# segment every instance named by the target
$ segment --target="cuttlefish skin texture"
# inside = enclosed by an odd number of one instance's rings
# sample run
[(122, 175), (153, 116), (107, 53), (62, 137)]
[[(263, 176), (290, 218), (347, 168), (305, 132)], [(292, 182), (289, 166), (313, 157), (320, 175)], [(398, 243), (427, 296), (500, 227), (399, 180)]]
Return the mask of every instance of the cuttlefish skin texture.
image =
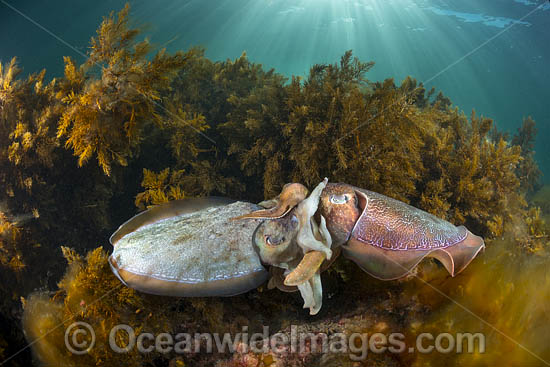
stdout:
[(269, 274), (261, 264), (251, 240), (260, 221), (254, 220), (243, 222), (229, 221), (230, 217), (259, 209), (256, 205), (243, 202), (226, 203), (229, 201), (216, 198), (204, 198), (202, 199), (185, 199), (158, 206), (140, 214), (122, 225), (111, 239), (114, 248), (109, 260), (113, 272), (125, 285), (146, 293), (177, 297), (232, 296), (256, 288), (268, 279)]
[[(341, 241), (347, 239), (342, 245), (344, 256), (354, 261), (365, 271), (375, 277), (384, 280), (398, 279), (406, 275), (426, 256), (433, 257), (441, 261), (452, 276), (462, 271), (484, 246), (483, 239), (474, 235), (463, 226), (456, 226), (446, 221), (405, 203), (374, 192), (344, 184), (328, 184), (321, 198), (320, 205), (320, 213), (327, 218), (327, 226), (332, 235)], [(350, 218), (355, 218), (359, 212), (355, 225), (350, 224)]]

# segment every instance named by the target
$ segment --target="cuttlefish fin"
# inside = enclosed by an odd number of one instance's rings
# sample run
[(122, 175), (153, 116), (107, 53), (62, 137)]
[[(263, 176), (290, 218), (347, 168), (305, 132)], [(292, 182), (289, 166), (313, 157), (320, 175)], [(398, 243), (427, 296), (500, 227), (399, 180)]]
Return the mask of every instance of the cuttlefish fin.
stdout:
[(454, 276), (461, 272), (476, 256), (484, 247), (484, 243), (482, 238), (475, 235), (468, 231), (465, 239), (448, 247), (444, 248), (402, 251), (395, 251), (365, 244), (353, 238), (343, 247), (344, 256), (352, 260), (366, 272), (376, 278), (383, 280), (392, 280), (401, 278), (405, 276), (419, 263), (426, 257), (432, 257), (440, 261), (449, 273)]
[(468, 230), (466, 238), (462, 241), (452, 246), (442, 249), (438, 249), (427, 255), (440, 261), (449, 273), (453, 277), (465, 269), (469, 264), (485, 246), (482, 238), (473, 234)]
[(285, 184), (281, 193), (276, 198), (261, 202), (260, 205), (268, 208), (232, 218), (230, 220), (249, 219), (276, 219), (284, 216), (297, 205), (307, 197), (308, 191), (306, 187), (298, 183)]
[(310, 279), (316, 274), (326, 257), (325, 253), (320, 251), (311, 251), (306, 253), (301, 261), (297, 267), (291, 272), (287, 275), (284, 281), (284, 285), (289, 286), (298, 286), (304, 283)]
[(173, 201), (152, 207), (145, 211), (138, 214), (121, 225), (117, 230), (110, 238), (110, 243), (114, 245), (125, 235), (134, 231), (143, 226), (163, 219), (185, 214), (196, 212), (211, 207), (227, 205), (236, 201), (221, 197), (205, 197), (203, 198), (189, 198)]
[(405, 276), (425, 257), (434, 250), (398, 251), (385, 249), (375, 246), (365, 244), (353, 238), (342, 246), (344, 256), (359, 265), (363, 271), (380, 280), (392, 280), (401, 278)]

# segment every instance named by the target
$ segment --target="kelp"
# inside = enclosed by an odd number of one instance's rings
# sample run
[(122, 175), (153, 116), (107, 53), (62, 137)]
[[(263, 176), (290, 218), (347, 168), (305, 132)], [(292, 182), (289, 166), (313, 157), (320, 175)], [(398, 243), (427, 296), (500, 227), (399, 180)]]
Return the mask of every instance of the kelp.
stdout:
[(65, 150), (56, 135), (59, 120), (63, 113), (63, 106), (57, 100), (58, 81), (54, 80), (46, 84), (44, 80), (45, 71), (38, 74), (33, 74), (23, 79), (18, 78), (20, 71), (14, 58), (9, 65), (1, 65), (0, 120), (0, 188), (0, 202), (5, 203), (3, 211), (10, 217), (22, 216), (28, 218), (24, 222), (22, 232), (31, 234), (24, 240), (42, 242), (49, 237), (40, 232), (55, 231), (58, 241), (64, 241), (69, 223), (76, 227), (81, 227), (84, 223), (74, 222), (76, 218), (88, 217), (85, 226), (96, 232), (98, 227), (107, 228), (109, 216), (107, 208), (111, 195), (112, 184), (99, 176), (97, 167), (78, 170), (69, 152)]
[(531, 201), (535, 207), (540, 207), (543, 215), (546, 216), (550, 216), (550, 185), (544, 185), (539, 189), (531, 196)]
[(21, 228), (8, 219), (5, 213), (0, 212), (0, 265), (6, 266), (17, 272), (23, 269), (25, 265), (22, 260), (23, 256), (20, 249), (18, 247), (18, 242), (21, 237)]
[[(28, 195), (36, 188), (45, 185), (42, 177), (47, 170), (52, 168), (54, 161), (58, 155), (56, 150), (58, 143), (54, 133), (59, 114), (52, 96), (55, 82), (45, 85), (43, 80), (45, 72), (31, 75), (23, 80), (16, 79), (21, 72), (14, 57), (9, 64), (4, 65), (0, 64), (0, 100), (1, 104), (0, 113), (0, 179), (4, 191), (2, 195), (12, 198), (16, 196), (21, 200), (23, 195)], [(33, 208), (25, 207), (24, 210), (32, 210)]]
[[(277, 130), (270, 127), (277, 122), (266, 116), (267, 111), (274, 111), (284, 106), (284, 84), (287, 79), (271, 70), (265, 72), (260, 65), (251, 63), (243, 53), (238, 59), (219, 62), (213, 62), (205, 58), (202, 50), (198, 49), (197, 57), (190, 60), (187, 67), (182, 69), (174, 81), (172, 89), (186, 92), (173, 94), (173, 104), (184, 106), (188, 114), (203, 116), (208, 127), (203, 136), (193, 145), (197, 154), (193, 161), (178, 153), (182, 147), (187, 149), (188, 144), (184, 139), (172, 140), (171, 149), (177, 161), (177, 169), (185, 169), (189, 173), (188, 190), (202, 195), (211, 193), (240, 196), (245, 192), (244, 184), (248, 195), (258, 199), (264, 196), (264, 180), (248, 179), (262, 173), (261, 161), (248, 156), (244, 148), (260, 140), (277, 139)], [(260, 121), (246, 115), (259, 107), (256, 115)], [(244, 160), (256, 163), (257, 167), (242, 163)], [(261, 147), (261, 141), (255, 145)], [(265, 156), (271, 156), (266, 150)]]
[(550, 247), (550, 229), (541, 214), (541, 209), (537, 207), (530, 207), (525, 217), (525, 222), (526, 226), (523, 228), (518, 228), (515, 237), (517, 244), (531, 252), (543, 252), (543, 249), (547, 251)]
[[(266, 353), (247, 352), (245, 344), (256, 333), (261, 334), (265, 325), (271, 334), (283, 333), (290, 337), (291, 325), (298, 325), (299, 333), (323, 332), (333, 336), (335, 330), (341, 330), (348, 336), (355, 332), (387, 331), (400, 325), (392, 315), (397, 310), (401, 312), (411, 305), (397, 304), (399, 287), (370, 286), (371, 294), (359, 293), (355, 283), (332, 291), (338, 293), (338, 298), (328, 301), (332, 310), (322, 311), (321, 318), (304, 320), (295, 311), (302, 306), (299, 295), (261, 289), (247, 294), (228, 298), (170, 298), (147, 295), (126, 287), (111, 272), (106, 252), (100, 248), (90, 251), (85, 257), (68, 248), (61, 248), (68, 265), (67, 272), (59, 283), (57, 293), (35, 292), (24, 300), (23, 326), (29, 342), (33, 342), (33, 354), (42, 365), (73, 366), (122, 365), (127, 366), (153, 365), (158, 366), (217, 366), (221, 367), (252, 366), (289, 366), (304, 367), (313, 365), (330, 366), (349, 365), (349, 353), (338, 354), (314, 352), (309, 344), (300, 352), (291, 352), (288, 348), (281, 353), (270, 351)], [(139, 352), (136, 344), (126, 352), (119, 353), (109, 346), (111, 330), (118, 325), (129, 325), (134, 331), (136, 337), (144, 333), (151, 333), (154, 338), (165, 332), (176, 338), (177, 333), (186, 333), (192, 337), (186, 344), (180, 337), (179, 351), (171, 350), (164, 352), (154, 349), (147, 353)], [(68, 331), (69, 342), (74, 338), (70, 326), (75, 322), (86, 323), (94, 330), (95, 344), (88, 352), (80, 355), (67, 351), (64, 334)], [(198, 333), (217, 333), (223, 339), (228, 332), (232, 339), (219, 351), (217, 341), (212, 341), (213, 353), (205, 353), (208, 344), (205, 338), (195, 339)], [(368, 359), (382, 365), (399, 366), (399, 356), (373, 355)], [(129, 342), (127, 331), (120, 330), (112, 334), (119, 348), (124, 348)], [(76, 336), (79, 342), (91, 343), (90, 333)], [(144, 346), (155, 346), (155, 340), (144, 340)], [(246, 339), (238, 339), (237, 333), (247, 333)], [(339, 312), (335, 317), (335, 308)]]
[(0, 276), (3, 280), (0, 290), (0, 311), (5, 317), (4, 324), (13, 326), (2, 330), (2, 337), (11, 341), (5, 351), (5, 355), (10, 355), (24, 346), (23, 334), (14, 332), (21, 313), (20, 298), (35, 289), (53, 287), (64, 271), (57, 264), (60, 255), (51, 250), (66, 241), (81, 249), (89, 245), (89, 238), (105, 232), (109, 225), (110, 215), (108, 209), (113, 185), (104, 180), (97, 167), (88, 167), (79, 171), (70, 153), (66, 151), (56, 135), (58, 122), (63, 110), (56, 97), (57, 81), (44, 82), (45, 71), (22, 78), (14, 58), (10, 63), (0, 65), (0, 197), (1, 255)]
[[(110, 352), (108, 341), (110, 329), (124, 319), (128, 322), (133, 319), (134, 325), (145, 322), (158, 323), (158, 315), (153, 315), (143, 309), (144, 305), (134, 290), (121, 286), (117, 279), (112, 277), (105, 254), (100, 248), (83, 258), (70, 249), (64, 247), (63, 252), (69, 264), (68, 271), (59, 284), (59, 290), (53, 298), (46, 294), (38, 293), (31, 295), (25, 302), (25, 312), (23, 318), (23, 325), (29, 339), (35, 342), (34, 352), (36, 357), (43, 363), (61, 366), (90, 366), (99, 363), (113, 363), (125, 365), (137, 365), (127, 363), (133, 358), (150, 361), (148, 355), (141, 355), (135, 350), (125, 354)], [(85, 355), (79, 356), (67, 352), (63, 335), (67, 327), (77, 321), (86, 322), (94, 327), (96, 339), (100, 344)], [(87, 335), (88, 341), (91, 335)]]
[[(275, 319), (276, 313), (292, 316), (292, 310), (285, 306), (279, 294), (258, 299), (256, 294), (253, 304), (247, 295), (227, 298), (223, 301), (211, 298), (178, 299), (147, 295), (124, 286), (113, 274), (107, 260), (108, 254), (100, 247), (82, 256), (66, 246), (62, 251), (68, 265), (66, 273), (58, 284), (59, 289), (55, 293), (35, 292), (24, 300), (23, 326), (29, 342), (33, 342), (33, 350), (38, 362), (45, 365), (72, 366), (122, 365), (127, 366), (158, 365), (182, 365), (193, 366), (214, 365), (219, 361), (231, 359), (232, 355), (229, 350), (217, 352), (215, 343), (213, 353), (198, 353), (207, 349), (206, 339), (195, 339), (195, 335), (201, 333), (229, 333), (235, 334), (244, 330), (249, 333), (261, 332), (267, 318)], [(161, 333), (168, 333), (175, 338), (178, 333), (186, 333), (192, 337), (188, 340), (179, 339), (179, 352), (172, 350), (165, 353), (154, 349), (148, 353), (140, 352), (136, 344), (126, 352), (118, 352), (109, 346), (111, 330), (118, 325), (128, 325), (134, 330), (136, 337), (143, 333), (150, 333), (155, 337)], [(95, 344), (88, 352), (81, 355), (68, 352), (65, 342), (64, 334), (74, 322), (87, 323), (94, 330)], [(118, 347), (123, 348), (129, 344), (128, 333), (122, 329), (112, 335)], [(91, 343), (91, 334), (77, 336), (79, 341)], [(275, 330), (277, 324), (274, 320), (268, 324)], [(156, 346), (153, 340), (143, 344)], [(294, 300), (297, 306), (300, 302), (299, 297)]]
[(54, 162), (59, 156), (57, 149), (58, 145), (55, 136), (55, 128), (58, 115), (52, 94), (55, 83), (44, 84), (44, 72), (31, 75), (23, 80), (17, 78), (21, 72), (17, 65), (17, 61), (14, 57), (9, 64), (0, 64), (0, 186), (2, 190), (0, 194), (0, 263), (5, 267), (0, 270), (5, 280), (1, 286), (4, 294), (8, 295), (0, 307), (5, 308), (19, 297), (21, 288), (17, 285), (21, 280), (29, 263), (27, 259), (37, 245), (28, 239), (28, 232), (23, 226), (43, 215), (47, 218), (49, 211), (43, 207), (43, 201), (50, 193), (50, 183), (45, 177), (48, 170), (52, 169)]

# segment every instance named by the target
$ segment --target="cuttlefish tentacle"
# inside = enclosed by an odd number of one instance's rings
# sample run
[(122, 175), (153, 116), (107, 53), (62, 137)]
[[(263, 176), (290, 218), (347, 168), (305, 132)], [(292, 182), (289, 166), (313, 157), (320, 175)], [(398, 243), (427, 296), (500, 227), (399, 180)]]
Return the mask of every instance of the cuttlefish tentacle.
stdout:
[(320, 271), (317, 271), (317, 272), (309, 281), (312, 289), (314, 304), (312, 308), (310, 308), (310, 315), (314, 315), (318, 313), (320, 310), (322, 306), (322, 285), (321, 280)]
[(306, 282), (298, 286), (298, 288), (302, 297), (304, 301), (303, 309), (304, 308), (310, 308), (310, 315), (315, 306), (314, 302), (313, 291), (310, 282)]
[(331, 250), (332, 240), (325, 218), (321, 215), (319, 226), (313, 217), (317, 211), (322, 193), (329, 179), (325, 179), (312, 192), (306, 199), (307, 190), (302, 184), (289, 184), (284, 187), (282, 192), (277, 198), (260, 203), (266, 208), (237, 218), (257, 218), (269, 219), (260, 224), (253, 236), (253, 241), (263, 263), (272, 265), (271, 279), (267, 287), (272, 288), (276, 287), (285, 291), (299, 290), (304, 300), (304, 307), (310, 309), (310, 314), (315, 314), (320, 310), (322, 302), (322, 290), (320, 278), (321, 267), (324, 262), (334, 257)]
[[(297, 237), (297, 244), (306, 252), (311, 250), (323, 252), (328, 260), (330, 260), (332, 256), (332, 252), (330, 248), (331, 244), (331, 238), (327, 228), (326, 227), (326, 221), (321, 218), (321, 224), (325, 227), (320, 233), (318, 227), (313, 218), (313, 217), (317, 211), (321, 194), (329, 179), (325, 178), (312, 192), (310, 196), (299, 204), (295, 211), (300, 223), (300, 228)], [(316, 234), (322, 236), (324, 241), (318, 240), (315, 235)]]
[[(296, 268), (287, 275), (284, 281), (284, 286), (288, 287), (297, 286), (301, 293), (305, 301), (304, 308), (310, 308), (310, 315), (314, 315), (318, 313), (322, 306), (322, 286), (320, 274), (321, 272), (321, 265), (325, 263), (326, 257), (324, 252), (314, 250), (306, 253), (301, 261)], [(324, 218), (321, 215), (321, 222), (320, 229), (317, 234), (323, 233), (327, 235), (325, 242), (328, 248), (331, 242)]]
[[(297, 286), (292, 286), (284, 284), (285, 280), (284, 272), (285, 274), (285, 269), (275, 266), (270, 266), (269, 272), (271, 276), (268, 283), (268, 289), (272, 289), (276, 288), (284, 292), (294, 292), (298, 291)], [(331, 266), (341, 253), (341, 247), (336, 247), (338, 248), (333, 249), (333, 255), (331, 261), (324, 261), (318, 271), (320, 273), (326, 270)], [(298, 283), (295, 280), (290, 278), (288, 283)], [(319, 254), (324, 257), (324, 253), (316, 253)], [(307, 273), (311, 275), (311, 272)], [(310, 267), (313, 268), (314, 266)]]
[(306, 253), (301, 261), (298, 266), (287, 275), (284, 281), (284, 285), (289, 286), (298, 286), (306, 282), (313, 277), (320, 267), (323, 262), (326, 258), (326, 256), (323, 252), (317, 251), (311, 251)]
[(304, 308), (309, 308), (311, 316), (317, 314), (321, 308), (322, 304), (322, 287), (320, 275), (320, 269), (325, 260), (329, 260), (332, 256), (331, 246), (332, 242), (331, 236), (327, 228), (325, 219), (322, 215), (318, 226), (313, 217), (317, 209), (322, 191), (326, 186), (328, 180), (325, 178), (312, 192), (310, 196), (299, 204), (295, 210), (295, 214), (299, 219), (300, 224), (296, 241), (305, 253), (301, 261), (286, 277), (284, 283), (285, 286), (297, 286), (304, 300)]
[(304, 300), (304, 308), (309, 308), (309, 315), (316, 315), (320, 311), (323, 304), (323, 287), (321, 283), (321, 275), (318, 271), (313, 277), (306, 282), (299, 285), (298, 288)]
[(232, 218), (232, 220), (245, 219), (275, 219), (284, 217), (287, 214), (297, 205), (307, 197), (308, 190), (303, 184), (296, 183), (285, 184), (281, 193), (275, 198), (270, 200), (262, 201), (259, 205), (267, 209), (264, 209), (240, 216)]
[(304, 304), (303, 308), (310, 308), (310, 315), (316, 315), (320, 310), (322, 306), (322, 286), (320, 274), (319, 269), (310, 279), (301, 284), (297, 286), (300, 291), (301, 295), (304, 300)]
[(315, 188), (309, 198), (305, 200), (296, 208), (295, 213), (299, 220), (300, 224), (297, 236), (297, 243), (301, 247), (305, 254), (298, 266), (285, 278), (284, 284), (287, 286), (297, 286), (309, 280), (314, 276), (321, 266), (325, 259), (330, 260), (332, 256), (332, 250), (330, 249), (332, 242), (330, 234), (326, 226), (326, 220), (322, 215), (319, 227), (313, 218), (318, 206), (320, 196), (322, 191), (326, 185), (328, 180), (326, 179)]

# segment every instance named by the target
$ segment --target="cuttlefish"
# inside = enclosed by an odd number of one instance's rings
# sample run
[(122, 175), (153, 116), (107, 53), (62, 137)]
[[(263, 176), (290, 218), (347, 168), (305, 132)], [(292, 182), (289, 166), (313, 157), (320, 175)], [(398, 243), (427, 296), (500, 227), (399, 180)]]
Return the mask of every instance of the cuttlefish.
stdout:
[(361, 269), (378, 279), (389, 280), (405, 277), (424, 257), (433, 257), (440, 261), (453, 277), (462, 271), (484, 247), (483, 239), (473, 234), (463, 226), (457, 226), (402, 202), (377, 193), (342, 183), (329, 183), (326, 178), (308, 194), (307, 188), (299, 183), (286, 184), (279, 195), (258, 205), (221, 198), (186, 199), (151, 208), (124, 223), (110, 238), (114, 250), (109, 259), (113, 272), (126, 285), (143, 292), (161, 295), (190, 297), (197, 296), (231, 296), (254, 289), (269, 279), (268, 287), (288, 292), (299, 291), (310, 314), (318, 313), (322, 305), (322, 293), (321, 274), (340, 254), (358, 264)]
[[(299, 290), (304, 298), (304, 308), (309, 308), (311, 314), (316, 314), (321, 307), (322, 292), (320, 272), (330, 264), (340, 252), (347, 258), (358, 264), (361, 269), (376, 278), (383, 280), (392, 280), (404, 277), (426, 256), (439, 260), (453, 277), (462, 271), (484, 247), (483, 239), (473, 234), (463, 226), (456, 226), (431, 214), (402, 202), (377, 193), (342, 183), (328, 184), (325, 178), (306, 199), (307, 190), (299, 184), (285, 185), (282, 193), (274, 199), (260, 203), (266, 208), (241, 216), (237, 219), (260, 218), (265, 220), (256, 231), (254, 238), (262, 262), (284, 270), (271, 270), (270, 286), (286, 291)], [(319, 226), (316, 222), (315, 216), (319, 217)]]

